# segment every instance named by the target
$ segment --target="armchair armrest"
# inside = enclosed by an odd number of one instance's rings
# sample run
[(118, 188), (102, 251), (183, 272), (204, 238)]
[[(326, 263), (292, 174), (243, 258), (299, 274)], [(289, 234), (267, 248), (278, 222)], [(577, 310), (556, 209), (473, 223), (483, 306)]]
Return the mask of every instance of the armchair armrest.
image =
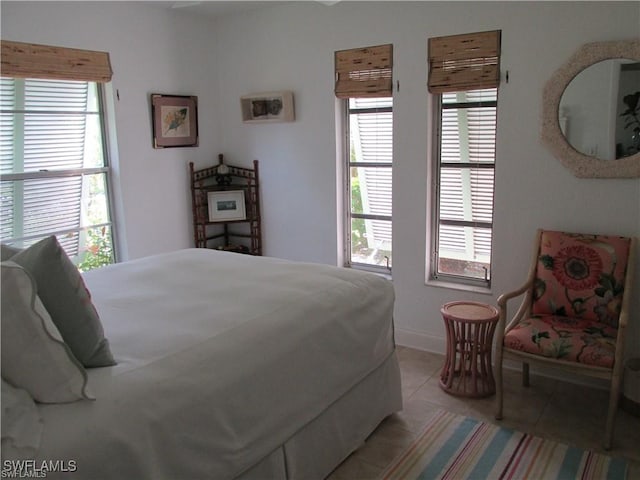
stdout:
[[(534, 244), (532, 259), (526, 281), (522, 286), (515, 290), (503, 294), (498, 297), (497, 301), (499, 309), (499, 319), (497, 327), (498, 331), (498, 338), (501, 342), (505, 332), (518, 322), (529, 309), (531, 305), (537, 260), (542, 233), (542, 229), (538, 229), (536, 233), (536, 240)], [(505, 328), (507, 310), (507, 302), (512, 299), (522, 295), (526, 294), (513, 318)]]
[[(532, 293), (532, 287), (534, 278), (530, 277), (526, 283), (517, 289), (510, 292), (507, 292), (499, 296), (497, 302), (499, 311), (498, 332), (503, 333), (509, 329), (521, 319), (530, 306)], [(507, 302), (524, 294), (525, 295), (518, 309), (508, 325), (505, 328), (507, 312)]]
[(529, 280), (523, 285), (519, 288), (513, 291), (504, 293), (498, 297), (497, 301), (499, 308), (506, 308), (507, 301), (513, 298), (517, 297), (521, 295), (527, 291), (527, 289), (530, 289), (532, 284), (532, 280)]

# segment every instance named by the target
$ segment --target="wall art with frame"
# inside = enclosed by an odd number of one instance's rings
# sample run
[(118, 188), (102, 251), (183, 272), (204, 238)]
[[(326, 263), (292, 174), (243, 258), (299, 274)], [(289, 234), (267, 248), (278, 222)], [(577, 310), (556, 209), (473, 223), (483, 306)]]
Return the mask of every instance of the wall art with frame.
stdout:
[(290, 91), (278, 91), (274, 92), (266, 92), (247, 95), (241, 97), (241, 105), (242, 119), (244, 123), (292, 122), (295, 118), (294, 111), (293, 93)]
[(153, 148), (192, 147), (198, 146), (197, 96), (168, 95), (160, 94), (151, 94), (153, 137)]
[(208, 210), (210, 222), (219, 222), (238, 221), (246, 219), (245, 200), (245, 192), (242, 190), (233, 190), (231, 191), (216, 191), (208, 192)]

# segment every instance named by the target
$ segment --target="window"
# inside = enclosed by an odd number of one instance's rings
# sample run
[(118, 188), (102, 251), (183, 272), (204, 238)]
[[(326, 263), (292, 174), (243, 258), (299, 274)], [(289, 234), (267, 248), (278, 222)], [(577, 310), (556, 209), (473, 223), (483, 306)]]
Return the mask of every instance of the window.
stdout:
[(432, 249), (430, 278), (482, 286), (490, 286), (492, 242), (495, 157), (499, 71), (499, 55), (500, 31), (433, 39), (429, 40), (430, 58), (429, 89), (435, 95), (436, 117), (434, 123), (436, 130), (434, 172), (432, 185), (434, 204), (431, 241)]
[(392, 147), (393, 134), (392, 63), (392, 44), (375, 46), (335, 52), (336, 96), (345, 100), (346, 118), (344, 122), (347, 140), (344, 155), (344, 179), (346, 196), (345, 221), (345, 265), (390, 273), (392, 265)]
[(495, 155), (497, 89), (444, 93), (440, 99), (438, 158), (435, 175), (435, 192), (437, 220), (434, 230), (434, 279), (449, 276), (474, 279), (486, 284), (490, 281), (491, 249)]
[(109, 209), (109, 171), (104, 140), (104, 114), (101, 85), (95, 82), (2, 77), (0, 81), (0, 162), (1, 185), (0, 198), (0, 237), (3, 243), (24, 247), (52, 234), (56, 235), (63, 248), (82, 271), (114, 262), (112, 227)]
[(351, 98), (348, 102), (348, 130), (349, 146), (346, 182), (350, 205), (347, 215), (347, 265), (379, 268), (390, 271), (392, 264), (392, 155), (392, 97), (383, 98)]

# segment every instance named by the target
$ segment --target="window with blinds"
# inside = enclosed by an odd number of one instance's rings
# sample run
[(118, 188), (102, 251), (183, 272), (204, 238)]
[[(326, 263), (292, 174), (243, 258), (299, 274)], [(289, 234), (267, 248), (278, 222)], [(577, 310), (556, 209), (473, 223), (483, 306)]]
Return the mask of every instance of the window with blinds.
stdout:
[(337, 51), (335, 55), (335, 97), (346, 100), (343, 104), (346, 112), (345, 126), (347, 142), (344, 154), (345, 159), (344, 180), (347, 202), (345, 217), (345, 262), (347, 266), (391, 273), (392, 264), (392, 175), (393, 153), (393, 114), (392, 81), (393, 49), (391, 44)]
[[(429, 90), (437, 95), (436, 138), (433, 191), (434, 205), (432, 236), (431, 278), (443, 280), (489, 286), (491, 278), (491, 267), (495, 162), (499, 65), (499, 31), (440, 38), (430, 44), (439, 60), (434, 61), (430, 52), (430, 68), (434, 69), (433, 64), (439, 65), (430, 75)], [(444, 73), (454, 62), (455, 66), (448, 77)], [(443, 51), (447, 51), (448, 59), (442, 60)], [(474, 34), (481, 37), (474, 43)], [(456, 51), (458, 45), (462, 50)]]
[(438, 215), (437, 236), (437, 277), (445, 274), (462, 276), (486, 281), (490, 281), (491, 238), (493, 207), (497, 89), (444, 93), (441, 100), (439, 148), (440, 158), (438, 171), (439, 181), (436, 186)]
[(349, 174), (346, 183), (350, 198), (350, 208), (348, 214), (348, 224), (349, 265), (371, 267), (390, 271), (392, 266), (392, 173), (393, 101), (391, 97), (382, 98), (352, 98), (348, 100)]
[(2, 77), (0, 81), (0, 177), (1, 188), (0, 209), (0, 237), (3, 243), (25, 247), (49, 235), (56, 235), (59, 241), (82, 271), (113, 262), (112, 224), (110, 219), (108, 195), (108, 166), (103, 137), (103, 117), (101, 87), (96, 82)]

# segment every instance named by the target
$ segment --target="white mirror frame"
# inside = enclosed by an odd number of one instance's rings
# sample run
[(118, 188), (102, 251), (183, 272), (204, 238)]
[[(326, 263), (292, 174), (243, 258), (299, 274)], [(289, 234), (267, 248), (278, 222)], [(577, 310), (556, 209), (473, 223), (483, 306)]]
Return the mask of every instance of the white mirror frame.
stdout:
[(576, 176), (583, 178), (633, 178), (640, 177), (640, 153), (614, 160), (602, 160), (584, 154), (574, 149), (566, 139), (561, 130), (559, 120), (559, 106), (562, 95), (566, 87), (576, 75), (586, 68), (603, 60), (621, 58), (640, 61), (640, 39), (635, 40), (590, 43), (583, 46), (559, 69), (553, 75), (543, 89), (543, 97), (541, 139), (562, 164)]

